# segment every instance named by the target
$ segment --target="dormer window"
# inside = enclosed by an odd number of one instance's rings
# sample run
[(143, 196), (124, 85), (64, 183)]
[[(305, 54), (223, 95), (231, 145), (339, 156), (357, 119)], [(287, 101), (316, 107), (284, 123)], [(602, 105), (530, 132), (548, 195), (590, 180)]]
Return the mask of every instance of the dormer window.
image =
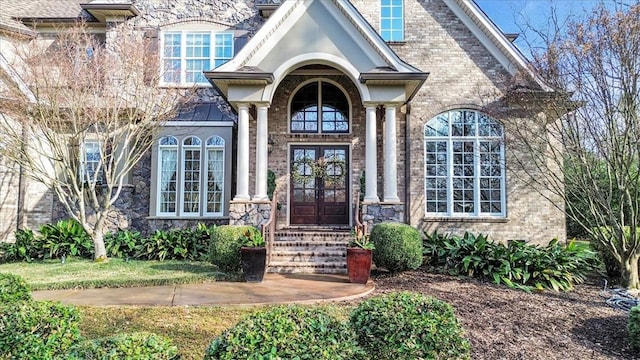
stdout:
[(209, 71), (229, 61), (234, 56), (234, 35), (230, 32), (192, 31), (171, 31), (163, 33), (162, 39), (163, 72), (163, 79), (165, 84), (182, 84), (186, 85), (197, 84), (209, 84), (203, 74), (203, 71)]

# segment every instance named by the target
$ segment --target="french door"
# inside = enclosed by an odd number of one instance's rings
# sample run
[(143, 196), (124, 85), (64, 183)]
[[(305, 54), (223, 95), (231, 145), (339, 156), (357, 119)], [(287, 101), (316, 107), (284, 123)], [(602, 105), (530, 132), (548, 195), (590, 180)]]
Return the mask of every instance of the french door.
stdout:
[(344, 145), (296, 145), (291, 147), (290, 160), (291, 167), (290, 196), (291, 201), (290, 224), (299, 225), (349, 225), (349, 190), (348, 186), (349, 170), (349, 147)]

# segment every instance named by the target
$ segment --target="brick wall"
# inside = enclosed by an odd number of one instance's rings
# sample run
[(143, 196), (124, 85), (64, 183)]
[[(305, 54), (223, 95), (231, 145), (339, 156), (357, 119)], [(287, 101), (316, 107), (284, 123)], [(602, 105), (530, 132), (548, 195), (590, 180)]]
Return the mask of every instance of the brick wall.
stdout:
[[(480, 110), (492, 114), (505, 112), (493, 110), (505, 108), (499, 98), (508, 83), (508, 74), (478, 40), (441, 0), (405, 0), (405, 43), (391, 44), (392, 48), (402, 59), (421, 70), (431, 74), (411, 104), (408, 130), (410, 146), (410, 159), (408, 163), (399, 162), (398, 174), (403, 174), (407, 165), (410, 172), (408, 222), (428, 232), (434, 231), (461, 233), (465, 231), (489, 234), (491, 238), (503, 241), (511, 239), (525, 239), (535, 242), (546, 242), (555, 237), (565, 239), (565, 226), (564, 215), (551, 202), (530, 186), (527, 176), (516, 168), (510, 169), (507, 173), (507, 218), (498, 220), (456, 220), (425, 218), (424, 200), (423, 127), (426, 122), (441, 112), (457, 108), (468, 108)], [(379, 23), (378, 5), (371, 6), (374, 2), (366, 0), (353, 0), (354, 4), (376, 30)], [(399, 150), (404, 149), (403, 140), (406, 134), (404, 120), (398, 121)], [(507, 142), (506, 153), (514, 151)], [(405, 186), (399, 182), (399, 191)], [(399, 153), (400, 158), (405, 154)]]

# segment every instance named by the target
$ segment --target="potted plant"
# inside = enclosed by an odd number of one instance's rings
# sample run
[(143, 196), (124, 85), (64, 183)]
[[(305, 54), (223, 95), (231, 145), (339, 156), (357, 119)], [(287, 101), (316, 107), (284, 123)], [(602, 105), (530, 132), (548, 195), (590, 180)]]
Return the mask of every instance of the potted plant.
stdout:
[(365, 233), (363, 228), (356, 227), (352, 233), (352, 239), (347, 250), (347, 270), (350, 282), (362, 284), (366, 284), (369, 278), (372, 262), (372, 251), (374, 248), (374, 244), (369, 240), (369, 236)]
[(241, 259), (243, 272), (245, 281), (250, 282), (262, 282), (266, 269), (266, 264), (267, 254), (264, 240), (261, 233), (256, 229), (249, 229), (241, 235), (240, 240), (243, 246), (241, 248)]

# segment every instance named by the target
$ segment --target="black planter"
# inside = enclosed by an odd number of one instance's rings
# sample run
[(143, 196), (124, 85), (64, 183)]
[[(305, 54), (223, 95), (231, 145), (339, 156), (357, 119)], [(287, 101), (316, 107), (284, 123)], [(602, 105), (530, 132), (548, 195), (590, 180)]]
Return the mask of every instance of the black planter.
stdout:
[(262, 282), (266, 269), (266, 261), (267, 255), (265, 247), (241, 247), (241, 256), (242, 266), (245, 282)]

